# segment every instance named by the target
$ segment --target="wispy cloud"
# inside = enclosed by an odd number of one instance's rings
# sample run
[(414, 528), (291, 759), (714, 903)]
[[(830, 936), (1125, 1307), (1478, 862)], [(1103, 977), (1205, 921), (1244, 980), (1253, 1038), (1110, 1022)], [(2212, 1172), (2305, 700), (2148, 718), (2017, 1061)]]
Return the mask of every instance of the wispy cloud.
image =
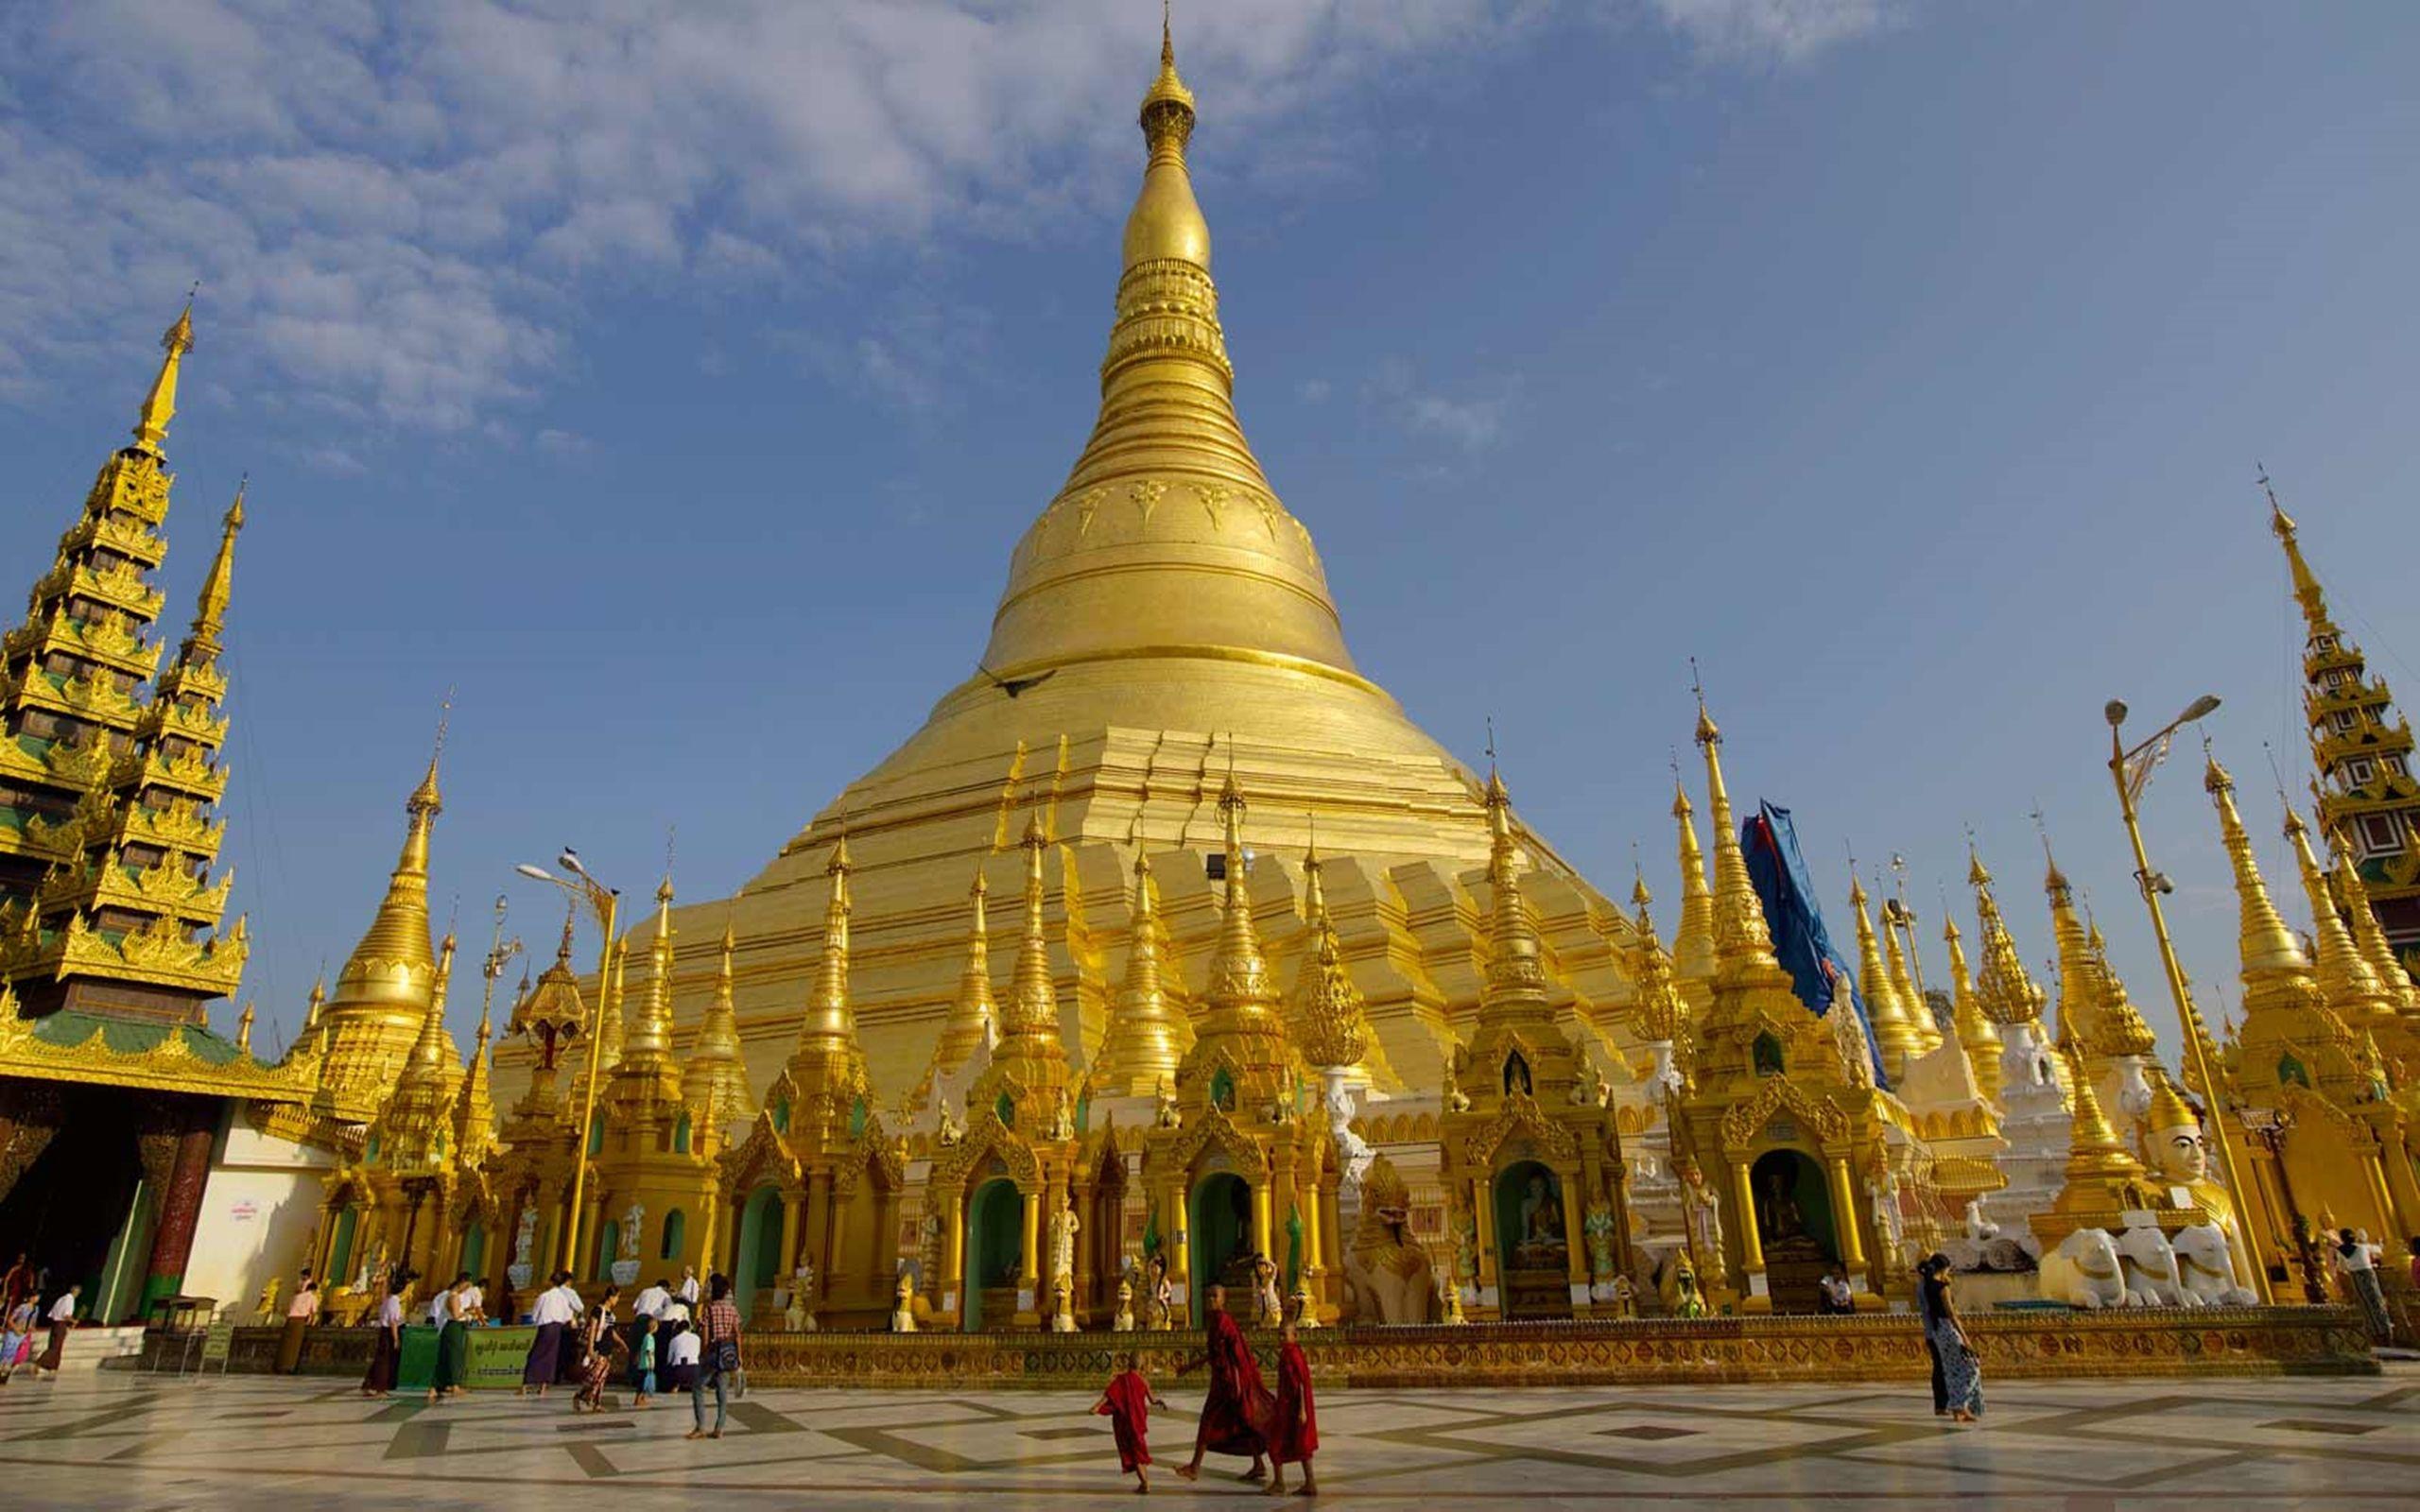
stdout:
[(1803, 62), (1836, 44), (1872, 33), (1894, 24), (1914, 0), (1648, 0), (1660, 18), (1708, 55), (1730, 60)]
[[(581, 302), (600, 284), (687, 288), (813, 277), (952, 235), (1029, 238), (1131, 181), (1107, 168), (1135, 149), (1129, 95), (1143, 83), (1154, 47), (1150, 6), (1115, 0), (723, 0), (703, 6), (614, 0), (30, 0), (0, 9), (0, 398), (26, 395), (60, 366), (149, 333), (195, 276), (204, 282), (204, 343), (227, 378), (258, 401), (411, 429), (477, 433), (550, 385), (575, 345)], [(1560, 0), (1223, 0), (1183, 16), (1181, 49), (1242, 176), (1262, 177), (1337, 135), (1313, 129), (1359, 94), (1521, 34)], [(1756, 46), (1794, 59), (1880, 21), (1887, 0), (1624, 0), (1652, 8), (1710, 52)], [(872, 326), (833, 335), (857, 381), (910, 408), (923, 403), (911, 335)], [(1486, 417), (1438, 413), (1437, 426), (1479, 438)]]
[(1410, 363), (1398, 357), (1381, 362), (1364, 387), (1364, 399), (1412, 435), (1444, 442), (1464, 453), (1480, 453), (1499, 443), (1518, 400), (1521, 386), (1516, 378), (1492, 377), (1450, 392), (1424, 381)]

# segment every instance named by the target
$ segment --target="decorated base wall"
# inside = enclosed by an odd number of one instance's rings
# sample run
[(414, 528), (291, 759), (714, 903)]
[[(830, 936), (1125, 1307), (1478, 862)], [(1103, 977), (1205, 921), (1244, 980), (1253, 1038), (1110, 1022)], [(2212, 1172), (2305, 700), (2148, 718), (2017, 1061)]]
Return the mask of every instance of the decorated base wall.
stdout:
[[(1324, 1330), (1303, 1335), (1315, 1378), (1324, 1387), (1526, 1386), (1816, 1382), (1924, 1381), (1930, 1364), (1914, 1319), (1899, 1314), (1854, 1317), (1776, 1317)], [(2343, 1307), (1983, 1314), (1967, 1321), (1987, 1379), (2377, 1373), (2357, 1315)], [(751, 1333), (743, 1341), (752, 1385), (914, 1389), (1096, 1388), (1108, 1380), (1117, 1353), (1135, 1349), (1145, 1371), (1165, 1386), (1200, 1346), (1200, 1333)], [(372, 1334), (366, 1329), (314, 1329), (306, 1337), (302, 1367), (308, 1374), (359, 1374), (367, 1368)], [(237, 1329), (230, 1368), (266, 1373), (275, 1361), (276, 1329)], [(143, 1359), (177, 1359), (182, 1335), (153, 1332)], [(1253, 1335), (1264, 1357), (1274, 1353), (1274, 1334)]]

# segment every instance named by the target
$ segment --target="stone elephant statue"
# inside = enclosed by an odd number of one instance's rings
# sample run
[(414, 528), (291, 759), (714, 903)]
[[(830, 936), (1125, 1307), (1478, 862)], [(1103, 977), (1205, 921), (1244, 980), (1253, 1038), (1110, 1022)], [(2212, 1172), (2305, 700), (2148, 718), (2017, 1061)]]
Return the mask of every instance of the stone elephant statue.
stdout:
[(2120, 1255), (2115, 1238), (2103, 1228), (2087, 1228), (2078, 1229), (2041, 1258), (2039, 1277), (2040, 1296), (2048, 1300), (2063, 1302), (2079, 1309), (2093, 1310), (2136, 1305), (2127, 1287)]
[(2232, 1261), (2231, 1246), (2223, 1230), (2212, 1223), (2190, 1226), (2179, 1231), (2171, 1242), (2179, 1272), (2179, 1288), (2187, 1306), (2250, 1306), (2257, 1303), (2256, 1292), (2236, 1282)]

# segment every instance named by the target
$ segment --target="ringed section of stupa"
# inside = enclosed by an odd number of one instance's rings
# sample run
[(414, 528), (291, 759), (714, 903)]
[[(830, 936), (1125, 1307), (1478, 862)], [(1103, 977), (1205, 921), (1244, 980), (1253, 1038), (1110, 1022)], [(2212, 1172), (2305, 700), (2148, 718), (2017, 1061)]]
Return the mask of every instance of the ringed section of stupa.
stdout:
[[(752, 1077), (761, 1086), (786, 1057), (819, 961), (831, 850), (845, 828), (855, 867), (850, 987), (877, 1103), (889, 1108), (924, 1087), (966, 970), (972, 883), (986, 877), (992, 929), (1014, 928), (1023, 870), (1017, 842), (1035, 804), (1050, 845), (1046, 928), (1063, 1035), (1081, 1073), (1101, 1046), (1130, 949), (1135, 854), (1149, 855), (1164, 937), (1162, 978), (1172, 1001), (1199, 999), (1219, 928), (1219, 790), (1231, 773), (1249, 802), (1250, 891), (1274, 970), (1290, 981), (1307, 944), (1303, 858), (1314, 840), (1325, 866), (1325, 902), (1377, 1038), (1362, 1069), (1378, 1092), (1435, 1088), (1457, 1029), (1477, 1008), (1485, 954), (1490, 835), (1480, 782), (1355, 666), (1311, 533), (1281, 501), (1242, 432), (1211, 266), (1209, 228), (1195, 198), (1184, 154), (1196, 121), (1192, 98), (1167, 55), (1140, 112), (1149, 159), (1127, 227), (1097, 423), (1063, 487), (1016, 542), (988, 643), (972, 676), (940, 698), (923, 728), (826, 805), (736, 897), (676, 909), (675, 1017), (685, 1045), (712, 996), (725, 923), (735, 933), (735, 1003)], [(1602, 1057), (1617, 1087), (1647, 1058), (1620, 1020), (1632, 997), (1632, 920), (1524, 827), (1525, 892), (1544, 932), (1557, 1008), (1623, 1052)], [(521, 1081), (528, 1054), (513, 1044), (499, 1058), (500, 1078)], [(634, 963), (647, 960), (652, 919), (628, 937)], [(994, 992), (1007, 989), (1006, 952), (993, 970)]]

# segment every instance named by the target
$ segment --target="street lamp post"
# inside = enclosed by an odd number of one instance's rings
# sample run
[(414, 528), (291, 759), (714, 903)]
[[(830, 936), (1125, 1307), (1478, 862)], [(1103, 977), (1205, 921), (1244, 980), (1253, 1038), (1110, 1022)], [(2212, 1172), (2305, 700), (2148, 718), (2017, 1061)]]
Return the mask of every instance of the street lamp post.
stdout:
[[(2209, 1101), (2210, 1117), (2228, 1187), (2236, 1208), (2236, 1240), (2251, 1249), (2250, 1191), (2241, 1175), (2221, 1099), (2221, 1085), (2204, 1049), (2206, 1036), (2193, 1004), (2165, 920), (2159, 898), (2173, 885), (2150, 867), (2135, 801), (2164, 745), (2181, 726), (2204, 718), (2221, 705), (2217, 696), (2204, 695), (2154, 734), (2128, 748), (2120, 731), (2128, 711), (2123, 701), (2112, 700), (2103, 709), (2113, 737), (2109, 765), (2136, 867), (2135, 875), (2150, 915), (2167, 982), (2183, 1028), (2187, 1048)], [(2274, 1301), (2267, 1271), (2256, 1250), (2244, 1257), (2264, 1304)], [(2135, 762), (2148, 754), (2151, 759), (2137, 769)]]
[(586, 871), (575, 850), (565, 847), (557, 861), (572, 877), (561, 878), (537, 866), (525, 864), (514, 868), (521, 875), (552, 885), (586, 901), (596, 918), (603, 933), (596, 1003), (587, 1026), (588, 1043), (581, 1112), (577, 1131), (575, 1173), (565, 1239), (559, 1268), (576, 1274), (590, 1144), (597, 1088), (602, 1033), (613, 980), (613, 961), (618, 917), (618, 890), (604, 885)]

